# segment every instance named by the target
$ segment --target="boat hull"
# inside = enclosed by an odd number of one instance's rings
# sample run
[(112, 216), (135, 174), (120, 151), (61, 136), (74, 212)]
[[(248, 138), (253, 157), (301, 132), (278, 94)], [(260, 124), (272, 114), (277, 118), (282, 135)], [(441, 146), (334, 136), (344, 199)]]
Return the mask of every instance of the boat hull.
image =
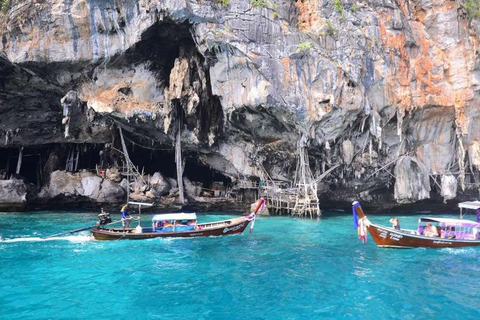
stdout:
[(147, 232), (135, 233), (135, 229), (131, 229), (124, 231), (120, 228), (103, 228), (98, 226), (92, 227), (92, 235), (97, 240), (137, 240), (157, 238), (187, 238), (202, 237), (219, 236), (239, 234), (245, 230), (251, 221), (244, 217), (203, 224), (199, 224), (195, 230), (164, 232)]
[(410, 233), (407, 231), (397, 230), (373, 224), (371, 224), (366, 228), (375, 242), (380, 247), (403, 248), (442, 248), (457, 247), (480, 246), (480, 240), (465, 240), (449, 239), (437, 237), (429, 237)]

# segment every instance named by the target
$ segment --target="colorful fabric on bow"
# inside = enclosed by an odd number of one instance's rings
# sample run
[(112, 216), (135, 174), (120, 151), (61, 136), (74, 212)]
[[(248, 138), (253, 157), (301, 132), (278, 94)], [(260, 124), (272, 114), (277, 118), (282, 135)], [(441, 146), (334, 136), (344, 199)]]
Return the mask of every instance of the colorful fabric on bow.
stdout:
[(364, 244), (367, 243), (367, 232), (365, 223), (365, 219), (361, 219), (358, 224), (358, 234), (359, 238)]
[(361, 241), (365, 244), (367, 241), (367, 234), (366, 227), (364, 219), (359, 220), (355, 208), (360, 205), (359, 204), (355, 204), (357, 205), (352, 206), (353, 224), (354, 229), (357, 229), (358, 236)]

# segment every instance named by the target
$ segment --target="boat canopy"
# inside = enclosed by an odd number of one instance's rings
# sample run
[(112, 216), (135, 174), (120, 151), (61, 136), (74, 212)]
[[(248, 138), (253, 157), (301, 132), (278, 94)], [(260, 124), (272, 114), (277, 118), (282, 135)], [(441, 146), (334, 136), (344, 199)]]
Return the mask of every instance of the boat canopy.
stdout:
[(174, 220), (178, 221), (179, 220), (197, 220), (196, 213), (167, 213), (165, 214), (157, 214), (152, 217), (152, 221), (157, 221)]
[(473, 228), (480, 228), (480, 223), (474, 221), (462, 219), (442, 218), (437, 218), (423, 217), (419, 219), (419, 222), (435, 222), (440, 223), (441, 226), (464, 227)]
[(480, 201), (471, 201), (467, 202), (460, 202), (458, 205), (459, 208), (471, 209), (475, 210), (480, 208)]

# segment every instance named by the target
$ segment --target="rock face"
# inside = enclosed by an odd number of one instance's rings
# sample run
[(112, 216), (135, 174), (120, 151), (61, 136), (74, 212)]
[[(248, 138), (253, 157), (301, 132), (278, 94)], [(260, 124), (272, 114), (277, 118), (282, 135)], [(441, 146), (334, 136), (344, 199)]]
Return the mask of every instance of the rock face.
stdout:
[(20, 210), (25, 208), (27, 203), (27, 186), (23, 181), (19, 180), (0, 180), (0, 210)]
[[(479, 120), (479, 70), (477, 24), (458, 2), (441, 0), (421, 2), (402, 1), (337, 2), (274, 0), (270, 1), (164, 0), (138, 1), (125, 0), (19, 1), (11, 0), (0, 20), (1, 45), (0, 64), (0, 139), (5, 140), (0, 157), (0, 167), (12, 173), (11, 159), (19, 147), (26, 146), (39, 157), (36, 181), (39, 187), (48, 183), (49, 172), (61, 169), (67, 159), (94, 157), (90, 162), (77, 160), (75, 166), (86, 168), (103, 162), (121, 166), (121, 159), (112, 152), (120, 149), (117, 128), (121, 127), (129, 137), (128, 148), (150, 175), (159, 171), (171, 177), (172, 144), (179, 129), (188, 179), (207, 179), (198, 168), (207, 168), (211, 177), (217, 173), (233, 181), (246, 178), (293, 180), (298, 140), (306, 137), (312, 171), (322, 179), (321, 194), (325, 205), (342, 204), (358, 199), (376, 203), (412, 203), (426, 199), (447, 200), (478, 196), (480, 160), (480, 134), (475, 125)], [(79, 195), (99, 199), (103, 197), (96, 178), (82, 180), (64, 190), (51, 185), (47, 194)], [(164, 194), (166, 190), (160, 187), (153, 193)]]
[(50, 177), (50, 181), (40, 193), (41, 201), (49, 203), (67, 198), (75, 198), (79, 200), (88, 200), (92, 202), (114, 204), (119, 204), (125, 202), (125, 191), (120, 185), (88, 172), (82, 172), (73, 174), (63, 171), (54, 171)]

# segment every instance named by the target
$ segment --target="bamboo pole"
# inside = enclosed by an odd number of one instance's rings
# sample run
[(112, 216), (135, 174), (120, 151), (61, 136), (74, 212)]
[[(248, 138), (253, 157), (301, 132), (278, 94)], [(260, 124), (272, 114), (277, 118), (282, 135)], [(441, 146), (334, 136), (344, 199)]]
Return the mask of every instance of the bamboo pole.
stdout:
[(130, 161), (128, 153), (125, 142), (123, 136), (122, 130), (120, 126), (118, 126), (121, 139), (121, 142), (124, 156), (127, 167), (127, 203), (128, 203), (130, 195)]
[(184, 195), (183, 174), (182, 158), (181, 149), (181, 122), (179, 119), (178, 123), (178, 127), (175, 144), (175, 157), (177, 173), (177, 180), (179, 192), (179, 200), (181, 204), (185, 203)]
[(74, 171), (76, 172), (78, 168), (78, 164), (79, 160), (80, 150), (77, 144), (77, 153), (76, 158)]
[(24, 147), (22, 146), (19, 151), (18, 162), (17, 160), (16, 174), (18, 175), (20, 173), (23, 157), (23, 153)]

